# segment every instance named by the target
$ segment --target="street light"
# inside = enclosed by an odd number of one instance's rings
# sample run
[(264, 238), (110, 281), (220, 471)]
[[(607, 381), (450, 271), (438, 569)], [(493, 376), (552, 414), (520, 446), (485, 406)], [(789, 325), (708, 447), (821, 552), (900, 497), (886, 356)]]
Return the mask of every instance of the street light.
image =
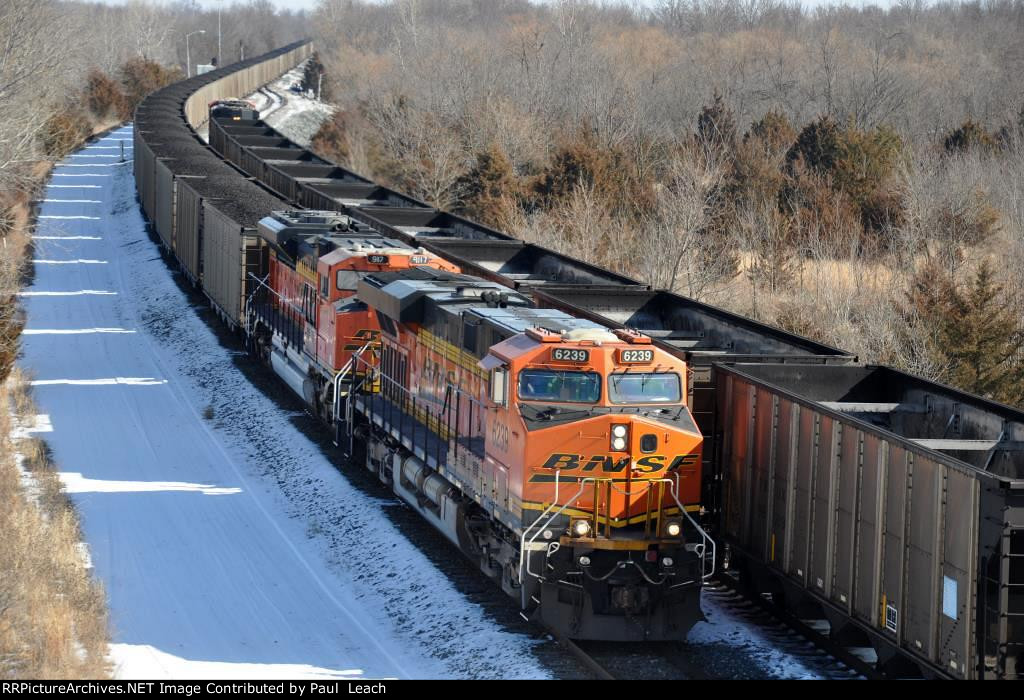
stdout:
[(186, 34), (186, 55), (187, 73), (187, 77), (191, 78), (191, 65), (190, 61), (189, 38), (190, 36), (196, 34), (205, 34), (205, 30), (200, 29)]

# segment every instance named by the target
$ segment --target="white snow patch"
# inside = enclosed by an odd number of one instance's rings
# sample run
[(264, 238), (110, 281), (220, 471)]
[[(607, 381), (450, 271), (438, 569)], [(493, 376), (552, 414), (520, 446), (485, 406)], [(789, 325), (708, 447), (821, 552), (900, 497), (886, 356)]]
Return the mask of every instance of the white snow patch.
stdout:
[[(13, 454), (15, 466), (19, 474), (19, 480), (25, 497), (28, 502), (38, 508), (42, 492), (39, 482), (25, 465), (26, 458), (17, 448), (17, 443), (26, 439), (38, 432), (51, 432), (52, 428), (48, 415), (26, 416), (16, 415), (13, 410), (13, 405), (9, 405), (8, 410), (12, 421), (10, 437), (15, 446)], [(47, 519), (47, 512), (40, 511), (42, 517)]]
[(269, 85), (270, 93), (258, 92), (245, 98), (254, 101), (273, 100), (273, 104), (260, 110), (260, 118), (287, 138), (302, 146), (307, 147), (323, 122), (331, 116), (336, 108), (309, 96), (291, 91), (291, 86), (302, 82), (303, 66), (299, 65)]
[(182, 658), (160, 650), (150, 645), (116, 644), (111, 645), (110, 659), (114, 662), (117, 678), (122, 680), (151, 679), (172, 680), (177, 679), (232, 680), (268, 680), (290, 678), (298, 679), (365, 680), (369, 678), (362, 669), (327, 669), (306, 664), (284, 663), (252, 663), (205, 661)]
[(84, 542), (80, 542), (75, 545), (84, 568), (88, 569), (92, 569), (93, 567), (91, 555), (88, 543)]
[(40, 202), (51, 203), (93, 203), (97, 204), (102, 203), (101, 200), (70, 199), (58, 199), (46, 198), (48, 199), (36, 200)]
[(168, 383), (166, 379), (157, 379), (149, 377), (114, 377), (112, 378), (84, 379), (62, 379), (32, 380), (29, 384), (32, 386), (51, 386), (58, 385), (81, 386), (120, 385), (125, 386), (154, 386)]
[[(25, 466), (25, 456), (15, 450), (14, 455), (15, 465), (19, 473), (19, 480), (25, 497), (28, 502), (37, 508), (39, 508), (42, 491), (38, 481), (33, 475)], [(41, 516), (46, 520), (48, 515), (44, 512), (40, 511)]]
[(49, 414), (38, 414), (31, 417), (31, 420), (26, 420), (25, 417), (16, 417), (13, 428), (11, 432), (11, 438), (15, 440), (25, 439), (37, 433), (48, 433), (53, 432), (53, 428)]
[(102, 237), (96, 236), (41, 236), (37, 235), (32, 237), (37, 240), (102, 240)]
[(23, 335), (59, 335), (92, 334), (97, 333), (120, 334), (129, 334), (136, 333), (137, 330), (120, 328), (81, 328), (79, 329), (23, 329)]
[(101, 220), (101, 217), (82, 215), (41, 215), (36, 218), (41, 219), (68, 220)]
[(33, 264), (69, 264), (108, 264), (108, 261), (104, 260), (86, 259), (54, 260), (46, 259), (34, 259)]
[(207, 484), (197, 484), (182, 482), (171, 482), (117, 481), (90, 479), (77, 472), (60, 472), (59, 476), (68, 494), (95, 493), (118, 493), (169, 492), (193, 492), (205, 495), (228, 495), (241, 493), (242, 489), (238, 487), (219, 487)]
[(17, 296), (23, 297), (76, 296), (100, 296), (117, 295), (116, 291), (92, 290), (79, 290), (75, 291), (22, 291), (17, 293)]

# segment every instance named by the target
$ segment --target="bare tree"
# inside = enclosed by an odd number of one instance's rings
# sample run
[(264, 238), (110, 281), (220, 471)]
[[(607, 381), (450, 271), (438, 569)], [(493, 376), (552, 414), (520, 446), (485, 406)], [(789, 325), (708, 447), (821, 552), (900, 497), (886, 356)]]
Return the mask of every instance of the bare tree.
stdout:
[(163, 61), (168, 58), (168, 47), (174, 27), (165, 8), (149, 0), (130, 0), (125, 6), (125, 26), (127, 38), (132, 42), (134, 54), (149, 59)]
[(44, 0), (6, 0), (0, 6), (0, 187), (9, 185), (23, 176), (25, 167), (39, 156), (37, 138), (63, 83), (58, 77), (67, 46), (67, 25), (62, 21), (54, 3)]
[(637, 248), (647, 273), (646, 278), (655, 287), (683, 293), (697, 299), (703, 298), (713, 286), (734, 274), (735, 268), (730, 256), (731, 241), (710, 231), (714, 203), (726, 173), (725, 163), (712, 148), (701, 149), (694, 147), (677, 155), (671, 162), (668, 182), (659, 188), (655, 208), (642, 219)]

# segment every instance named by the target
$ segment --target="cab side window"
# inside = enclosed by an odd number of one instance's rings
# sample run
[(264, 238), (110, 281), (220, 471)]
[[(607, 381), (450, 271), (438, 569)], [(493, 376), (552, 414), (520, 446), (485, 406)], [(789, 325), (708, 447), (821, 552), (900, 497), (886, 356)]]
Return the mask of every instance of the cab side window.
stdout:
[(492, 370), (490, 380), (490, 398), (497, 406), (507, 406), (508, 369), (503, 367)]

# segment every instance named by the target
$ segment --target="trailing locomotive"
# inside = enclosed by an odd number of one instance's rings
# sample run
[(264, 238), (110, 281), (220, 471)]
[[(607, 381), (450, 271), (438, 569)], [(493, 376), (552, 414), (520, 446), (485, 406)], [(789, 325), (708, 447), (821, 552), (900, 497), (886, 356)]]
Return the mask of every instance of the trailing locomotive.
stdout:
[[(252, 349), (273, 367), (274, 371), (323, 418), (329, 421), (336, 375), (350, 364), (353, 353), (380, 336), (379, 324), (374, 311), (353, 297), (360, 277), (376, 271), (409, 269), (412, 265), (454, 271), (456, 267), (433, 254), (384, 237), (371, 228), (337, 212), (275, 211), (258, 223), (257, 229), (270, 273), (255, 281), (256, 289), (246, 303), (246, 330)], [(369, 362), (372, 352), (363, 358)]]
[(356, 297), (381, 319), (380, 363), (373, 367), (357, 355), (354, 368), (364, 370), (336, 403), (337, 431), (353, 457), (364, 457), (366, 465), (522, 604), (523, 614), (571, 638), (631, 641), (681, 640), (700, 618), (699, 590), (714, 564), (714, 544), (690, 513), (700, 510), (702, 438), (685, 403), (686, 363), (651, 344), (650, 337), (624, 330), (615, 332), (557, 310), (536, 308), (529, 299), (508, 288), (475, 277), (425, 268), (368, 275), (360, 281)]

